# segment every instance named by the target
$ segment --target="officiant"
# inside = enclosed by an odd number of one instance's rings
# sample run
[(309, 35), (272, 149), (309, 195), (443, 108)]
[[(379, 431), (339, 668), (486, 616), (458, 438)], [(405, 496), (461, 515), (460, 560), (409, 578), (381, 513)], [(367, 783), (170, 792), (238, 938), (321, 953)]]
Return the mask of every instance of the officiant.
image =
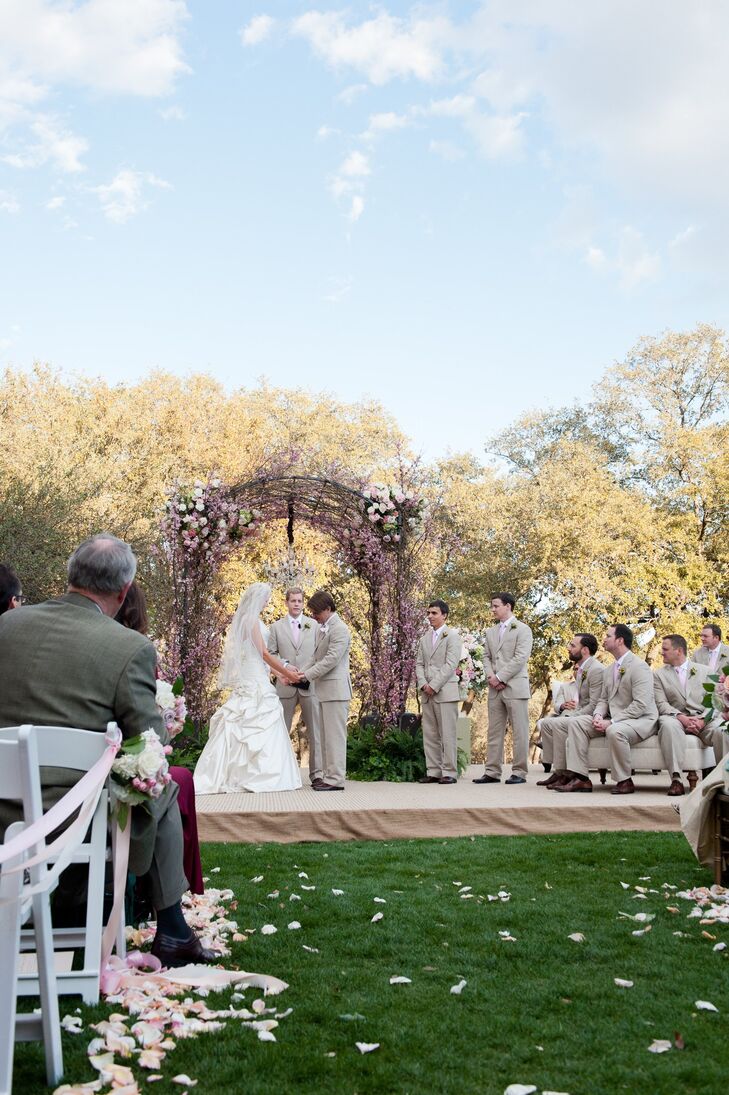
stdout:
[[(286, 591), (287, 614), (271, 626), (268, 641), (268, 648), (270, 653), (281, 658), (285, 664), (297, 667), (304, 675), (314, 660), (316, 622), (304, 614), (304, 593), (300, 587), (292, 587)], [(314, 684), (307, 690), (277, 678), (275, 684), (276, 690), (282, 705), (286, 727), (290, 731), (297, 705), (306, 728), (309, 754), (309, 773), (311, 782), (323, 778), (320, 742), (320, 712)]]

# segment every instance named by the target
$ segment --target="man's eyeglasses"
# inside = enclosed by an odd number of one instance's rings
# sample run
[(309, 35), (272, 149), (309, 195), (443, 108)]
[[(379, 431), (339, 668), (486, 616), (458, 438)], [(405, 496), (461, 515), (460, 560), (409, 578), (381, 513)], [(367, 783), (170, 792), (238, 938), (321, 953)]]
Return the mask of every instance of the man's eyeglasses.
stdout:
[(19, 605), (27, 604), (27, 597), (21, 593), (13, 598)]

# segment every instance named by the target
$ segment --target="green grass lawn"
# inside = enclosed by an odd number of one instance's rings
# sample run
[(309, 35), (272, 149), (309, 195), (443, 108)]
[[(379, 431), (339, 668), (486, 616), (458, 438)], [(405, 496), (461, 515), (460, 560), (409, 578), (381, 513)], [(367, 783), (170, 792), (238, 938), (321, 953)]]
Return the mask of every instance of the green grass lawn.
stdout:
[[(232, 964), (283, 978), (290, 986), (274, 1003), (294, 1010), (276, 1030), (277, 1044), (259, 1042), (253, 1032), (230, 1020), (225, 1031), (182, 1042), (163, 1064), (164, 1081), (140, 1087), (157, 1095), (185, 1090), (168, 1081), (179, 1072), (198, 1079), (197, 1093), (366, 1092), (475, 1092), (500, 1095), (510, 1083), (536, 1084), (538, 1090), (571, 1093), (718, 1093), (725, 1090), (729, 1068), (729, 950), (715, 953), (703, 930), (729, 942), (729, 929), (688, 919), (691, 903), (665, 897), (663, 882), (685, 889), (711, 882), (680, 834), (630, 833), (296, 845), (206, 845), (204, 868), (221, 867), (214, 884), (235, 889), (240, 930), (274, 924), (279, 932), (233, 945)], [(16, 1091), (45, 1091), (40, 1048), (20, 1045), (16, 1054)], [(95, 1077), (85, 1059), (86, 1034), (64, 1037), (67, 1083)], [(657, 1055), (647, 1051), (653, 1039), (672, 1039), (679, 1032), (686, 1048)], [(649, 934), (632, 936), (642, 925), (618, 917), (618, 912), (655, 914)], [(378, 1050), (361, 1056), (356, 1041), (381, 1044)], [(712, 1001), (720, 1014), (695, 1009), (696, 1000)], [(485, 900), (501, 889), (511, 894), (509, 902)], [(636, 900), (634, 886), (660, 891)], [(85, 1018), (106, 1015), (107, 1009), (82, 1009)], [(413, 983), (389, 985), (391, 975), (407, 976)], [(633, 989), (616, 988), (615, 977), (634, 981)], [(210, 1006), (225, 1006), (228, 996), (207, 998)], [(449, 991), (462, 978), (468, 982), (459, 996)], [(472, 886), (472, 899), (459, 897), (460, 886)], [(586, 937), (580, 944), (567, 937), (579, 931)], [(503, 941), (498, 932), (507, 930), (517, 941)], [(287, 930), (290, 921), (300, 920), (301, 931)]]

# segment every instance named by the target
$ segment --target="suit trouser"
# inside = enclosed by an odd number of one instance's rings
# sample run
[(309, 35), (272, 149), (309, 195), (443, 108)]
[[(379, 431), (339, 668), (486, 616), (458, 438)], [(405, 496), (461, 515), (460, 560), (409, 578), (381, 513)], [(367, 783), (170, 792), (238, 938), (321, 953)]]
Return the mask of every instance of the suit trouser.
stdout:
[(566, 754), (566, 746), (569, 726), (575, 716), (553, 716), (541, 719), (537, 724), (541, 734), (542, 746), (542, 759), (544, 763), (551, 763), (556, 772), (567, 769)]
[[(631, 746), (651, 736), (657, 724), (657, 720), (647, 717), (634, 720), (625, 720), (612, 722), (605, 733), (610, 755), (610, 768), (614, 782), (620, 782), (629, 779), (632, 773)], [(590, 740), (601, 735), (592, 725), (592, 716), (579, 716), (572, 719), (568, 737), (567, 756), (568, 768), (584, 778), (588, 778), (589, 767), (588, 754)]]
[(433, 696), (426, 699), (423, 695), (422, 714), (423, 742), (428, 776), (438, 776), (457, 777), (457, 737), (458, 701), (450, 701), (436, 702)]
[(504, 748), (507, 720), (511, 723), (512, 731), (513, 755), (512, 773), (526, 778), (528, 773), (529, 703), (528, 698), (508, 698), (508, 688), (501, 692), (489, 687), (488, 702), (488, 732), (485, 774), (500, 778), (504, 756)]
[(699, 739), (705, 746), (713, 746), (713, 730), (706, 727), (697, 735), (688, 735), (678, 719), (673, 716), (659, 716), (659, 724), (658, 737), (666, 768), (670, 774), (683, 772), (685, 768), (685, 755), (688, 741), (695, 741)]
[(309, 753), (309, 774), (312, 781), (316, 778), (321, 778), (322, 771), (320, 735), (320, 719), (319, 704), (315, 695), (308, 694), (297, 690), (293, 696), (279, 696), (287, 729), (290, 733), (297, 702), (300, 706), (303, 721), (306, 727)]
[(321, 763), (324, 782), (331, 785), (343, 786), (346, 774), (347, 722), (350, 700), (323, 701), (319, 700), (320, 721)]

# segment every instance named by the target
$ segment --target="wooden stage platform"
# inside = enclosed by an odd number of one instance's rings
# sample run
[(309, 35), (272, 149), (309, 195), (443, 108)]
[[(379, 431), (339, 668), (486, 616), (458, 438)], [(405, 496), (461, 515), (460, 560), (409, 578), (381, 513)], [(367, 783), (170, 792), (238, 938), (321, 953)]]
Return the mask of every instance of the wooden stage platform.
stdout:
[(531, 768), (527, 785), (474, 785), (472, 778), (483, 773), (482, 766), (471, 766), (456, 785), (435, 785), (347, 782), (344, 792), (316, 793), (308, 785), (308, 774), (301, 772), (305, 785), (300, 791), (261, 793), (237, 793), (197, 796), (199, 836), (204, 841), (249, 843), (430, 838), (479, 835), (511, 835), (614, 831), (679, 831), (681, 822), (674, 804), (682, 800), (667, 797), (669, 781), (666, 774), (638, 773), (634, 778), (638, 790), (632, 796), (611, 796), (611, 781), (601, 787), (594, 773), (595, 790), (590, 794), (560, 794), (535, 785), (544, 775), (541, 765)]

